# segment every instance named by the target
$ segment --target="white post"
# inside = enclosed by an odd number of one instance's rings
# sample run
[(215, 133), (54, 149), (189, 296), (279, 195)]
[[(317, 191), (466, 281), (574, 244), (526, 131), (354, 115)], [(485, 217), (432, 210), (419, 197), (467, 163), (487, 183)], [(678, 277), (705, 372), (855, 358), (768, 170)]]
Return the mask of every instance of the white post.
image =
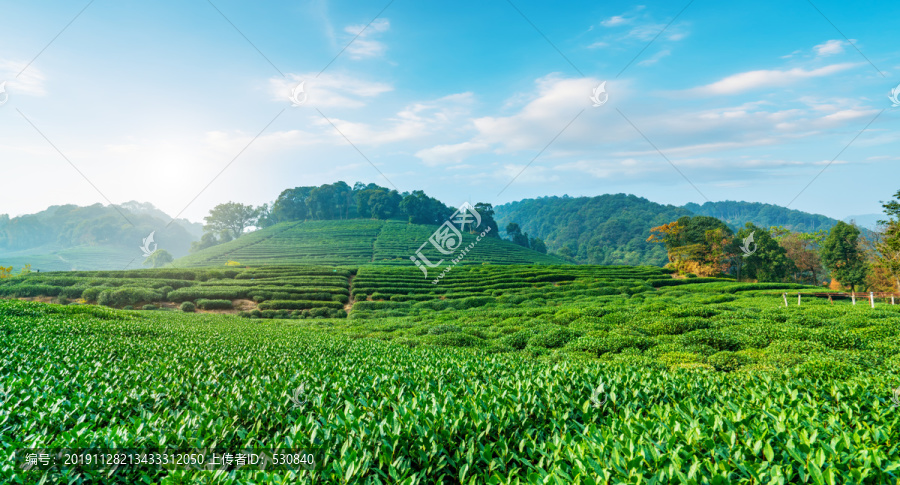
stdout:
[(874, 293), (872, 292), (870, 292), (870, 300), (871, 308), (873, 308), (875, 307), (874, 300)]
[(783, 296), (786, 308), (788, 305), (787, 299), (786, 297), (786, 293), (783, 293)]
[(801, 295), (802, 294), (798, 293), (798, 306), (802, 305), (801, 304)]
[(851, 295), (852, 300), (852, 304), (854, 305), (856, 304), (855, 293), (854, 291)]
[(891, 298), (892, 305), (896, 304), (895, 303), (894, 295), (892, 295)]

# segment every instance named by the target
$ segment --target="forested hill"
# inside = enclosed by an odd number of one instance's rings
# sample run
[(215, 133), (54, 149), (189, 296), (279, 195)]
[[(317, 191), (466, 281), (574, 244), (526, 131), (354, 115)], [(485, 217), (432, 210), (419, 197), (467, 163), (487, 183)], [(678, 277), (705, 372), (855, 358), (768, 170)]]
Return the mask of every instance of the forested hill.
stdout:
[(633, 195), (616, 194), (593, 197), (545, 197), (514, 202), (494, 207), (496, 220), (502, 232), (508, 223), (515, 222), (531, 237), (542, 238), (550, 252), (573, 258), (575, 262), (591, 264), (664, 265), (668, 260), (663, 245), (647, 243), (651, 228), (673, 221), (684, 215), (706, 215), (719, 218), (736, 230), (751, 222), (761, 227), (782, 226), (795, 231), (810, 232), (829, 229), (839, 221), (821, 215), (811, 214), (774, 205), (748, 202), (709, 202), (703, 205), (688, 204), (683, 207), (659, 204)]
[(545, 197), (514, 202), (494, 207), (496, 220), (502, 232), (508, 223), (515, 222), (530, 236), (543, 239), (549, 251), (571, 258), (580, 263), (595, 264), (660, 265), (667, 263), (666, 250), (660, 245), (647, 243), (650, 228), (670, 222), (691, 213), (685, 209), (669, 205), (661, 205), (633, 195), (619, 194), (593, 197)]
[(738, 229), (744, 226), (748, 221), (762, 227), (782, 226), (797, 232), (815, 232), (821, 230), (828, 230), (839, 221), (823, 215), (812, 214), (775, 205), (755, 202), (723, 201), (719, 202), (707, 202), (702, 205), (691, 203), (682, 206), (696, 215), (704, 215), (718, 218), (727, 224), (733, 229)]
[(169, 225), (172, 218), (150, 204), (131, 201), (114, 207), (99, 204), (83, 207), (72, 205), (52, 206), (38, 213), (13, 217), (0, 213), (0, 266), (12, 266), (18, 268), (29, 263), (34, 270), (51, 271), (108, 268), (122, 269), (131, 263), (131, 267), (140, 267), (142, 241), (154, 230), (154, 244), (165, 248), (176, 256), (187, 255), (192, 242), (200, 237), (203, 225), (180, 219)]

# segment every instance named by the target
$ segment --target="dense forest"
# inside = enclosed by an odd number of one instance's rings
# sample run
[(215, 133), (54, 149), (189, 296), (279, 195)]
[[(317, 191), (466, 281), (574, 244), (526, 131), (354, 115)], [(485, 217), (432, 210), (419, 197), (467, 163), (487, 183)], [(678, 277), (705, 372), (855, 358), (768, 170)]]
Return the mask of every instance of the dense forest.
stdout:
[(813, 232), (830, 229), (839, 221), (822, 215), (812, 214), (775, 205), (755, 202), (722, 201), (718, 202), (707, 202), (702, 205), (694, 203), (689, 203), (682, 206), (693, 214), (714, 217), (724, 222), (735, 231), (750, 222), (762, 227), (780, 226), (798, 232)]
[(508, 203), (494, 207), (498, 223), (503, 227), (512, 222), (518, 223), (522, 231), (543, 240), (549, 251), (571, 259), (577, 263), (631, 265), (648, 264), (662, 266), (668, 262), (667, 253), (663, 248), (647, 241), (651, 228), (691, 215), (700, 215), (714, 217), (722, 221), (734, 232), (741, 230), (749, 222), (761, 228), (780, 227), (796, 232), (807, 233), (830, 229), (839, 221), (827, 217), (767, 204), (734, 201), (710, 202), (700, 205), (691, 203), (681, 207), (659, 204), (633, 195), (619, 194), (593, 197), (544, 197)]
[(687, 210), (673, 206), (664, 206), (633, 195), (620, 194), (608, 195), (594, 197), (545, 197), (514, 202), (495, 207), (498, 223), (503, 227), (512, 222), (518, 223), (522, 231), (542, 240), (550, 253), (555, 253), (580, 263), (594, 264), (663, 265), (668, 262), (666, 250), (658, 245), (647, 242), (651, 228), (691, 214)]

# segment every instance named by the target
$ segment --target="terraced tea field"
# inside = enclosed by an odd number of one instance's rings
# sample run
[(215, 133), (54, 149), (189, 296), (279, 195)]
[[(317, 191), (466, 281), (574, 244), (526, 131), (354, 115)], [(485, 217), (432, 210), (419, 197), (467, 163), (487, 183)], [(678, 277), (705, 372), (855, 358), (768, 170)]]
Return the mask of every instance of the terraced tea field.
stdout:
[[(401, 221), (357, 220), (333, 220), (284, 223), (245, 235), (234, 241), (203, 250), (175, 261), (177, 267), (197, 267), (222, 266), (230, 260), (252, 266), (272, 264), (351, 266), (368, 265), (411, 265), (410, 259), (438, 227), (410, 224)], [(480, 264), (487, 262), (494, 264), (566, 264), (561, 258), (544, 254), (495, 238), (481, 238), (461, 264)], [(449, 259), (428, 244), (422, 253), (435, 263), (442, 258)], [(476, 236), (464, 233), (461, 248), (475, 242)]]
[(274, 318), (303, 317), (346, 317), (345, 306), (349, 301), (350, 270), (325, 267), (288, 267), (271, 266), (262, 268), (219, 269), (203, 270), (186, 269), (47, 273), (34, 273), (0, 281), (0, 296), (22, 298), (35, 297), (65, 302), (69, 300), (127, 309), (173, 309), (187, 302), (202, 311), (207, 310), (224, 311), (239, 310), (245, 316)]

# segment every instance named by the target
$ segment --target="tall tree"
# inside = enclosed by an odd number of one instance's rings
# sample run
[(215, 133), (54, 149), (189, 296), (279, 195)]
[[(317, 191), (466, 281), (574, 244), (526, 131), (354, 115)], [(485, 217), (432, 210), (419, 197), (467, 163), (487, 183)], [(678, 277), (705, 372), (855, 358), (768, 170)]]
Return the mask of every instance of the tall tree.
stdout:
[(807, 233), (789, 232), (785, 234), (777, 233), (776, 239), (781, 247), (785, 249), (787, 258), (793, 262), (795, 270), (793, 278), (795, 282), (804, 283), (808, 283), (816, 285), (820, 284), (819, 278), (824, 272), (819, 254), (818, 255), (816, 238)]
[(856, 287), (864, 284), (868, 271), (865, 259), (860, 247), (860, 232), (858, 228), (842, 221), (834, 226), (823, 243), (821, 251), (821, 257), (824, 264), (831, 272), (832, 276), (843, 285), (851, 287), (851, 291), (855, 291)]
[(510, 239), (513, 243), (525, 247), (529, 247), (529, 238), (527, 233), (522, 233), (521, 229), (517, 223), (509, 223), (506, 228), (506, 232)]
[(488, 203), (480, 202), (475, 204), (474, 209), (478, 212), (481, 219), (481, 224), (477, 231), (483, 231), (490, 227), (490, 231), (486, 235), (486, 237), (491, 237), (500, 238), (498, 224), (495, 220), (495, 213), (492, 204)]
[(210, 215), (204, 218), (206, 222), (204, 229), (228, 234), (235, 239), (241, 236), (245, 228), (255, 225), (259, 215), (259, 210), (250, 205), (245, 205), (240, 203), (228, 202), (216, 206), (210, 211)]
[(732, 251), (732, 232), (722, 221), (708, 216), (684, 216), (675, 221), (651, 229), (651, 234), (646, 241), (650, 242), (663, 243), (666, 247), (670, 262), (668, 266), (682, 273), (692, 273), (702, 276), (711, 276), (727, 271), (729, 267), (730, 255)]
[(874, 255), (876, 272), (884, 275), (892, 280), (892, 285), (900, 289), (900, 190), (894, 195), (894, 199), (887, 202), (881, 201), (887, 219), (879, 221), (879, 230), (873, 235), (869, 246)]
[(754, 243), (745, 248), (753, 253), (743, 257), (747, 254), (741, 250), (741, 272), (744, 276), (763, 282), (779, 282), (788, 277), (791, 272), (796, 270), (794, 263), (787, 256), (787, 252), (767, 230), (748, 222), (736, 235), (735, 241), (741, 243), (752, 234)]
[(158, 249), (152, 253), (149, 257), (147, 257), (143, 263), (146, 266), (150, 266), (154, 268), (159, 268), (164, 266), (174, 261), (173, 256), (167, 251), (163, 249)]

